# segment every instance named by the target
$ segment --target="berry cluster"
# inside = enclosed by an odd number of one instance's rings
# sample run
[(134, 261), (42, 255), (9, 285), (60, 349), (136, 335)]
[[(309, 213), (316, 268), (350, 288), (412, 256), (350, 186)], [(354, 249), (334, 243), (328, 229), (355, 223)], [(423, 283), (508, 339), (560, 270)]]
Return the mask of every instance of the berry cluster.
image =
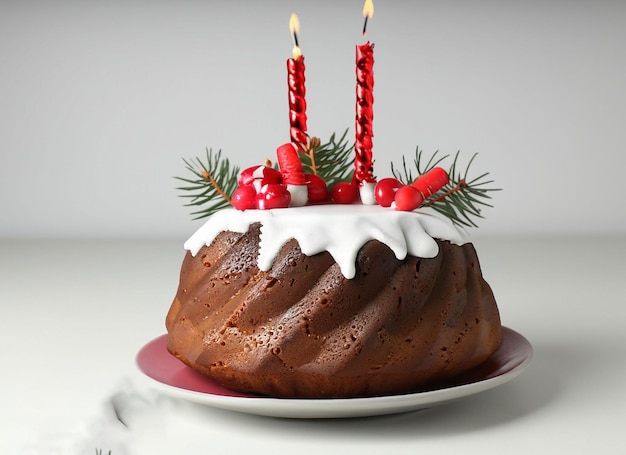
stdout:
[[(349, 182), (338, 182), (329, 191), (325, 181), (317, 175), (304, 172), (297, 148), (293, 143), (287, 143), (277, 149), (279, 170), (267, 165), (249, 167), (240, 173), (237, 181), (238, 187), (231, 196), (231, 203), (237, 210), (258, 209), (263, 210), (327, 202), (342, 204), (353, 204), (364, 197), (358, 184)], [(450, 181), (445, 169), (435, 167), (407, 186), (395, 178), (383, 178), (373, 186), (373, 201), (384, 207), (392, 207), (397, 210), (406, 211), (413, 211)]]
[(237, 210), (256, 209), (262, 210), (294, 206), (302, 206), (310, 202), (320, 202), (325, 200), (327, 196), (327, 186), (323, 179), (317, 175), (304, 173), (302, 164), (298, 155), (298, 148), (292, 143), (287, 143), (277, 148), (277, 157), (280, 170), (277, 170), (270, 166), (264, 165), (249, 167), (239, 174), (238, 181), (238, 187), (231, 196), (231, 203)]
[(384, 178), (378, 181), (374, 189), (374, 196), (377, 203), (384, 207), (388, 207), (393, 206), (396, 210), (407, 211), (411, 211), (416, 209), (426, 200), (446, 185), (449, 181), (448, 173), (441, 167), (435, 167), (428, 172), (420, 176), (417, 180), (407, 186), (395, 178)]
[[(231, 202), (234, 208), (240, 210), (285, 208), (291, 205), (303, 205), (308, 202), (321, 202), (327, 199), (327, 187), (323, 179), (316, 175), (310, 174), (304, 174), (304, 184), (300, 185), (287, 184), (281, 172), (269, 166), (261, 165), (248, 168), (241, 172), (238, 178), (238, 187), (231, 196)], [(304, 204), (295, 200), (302, 192), (306, 197)]]

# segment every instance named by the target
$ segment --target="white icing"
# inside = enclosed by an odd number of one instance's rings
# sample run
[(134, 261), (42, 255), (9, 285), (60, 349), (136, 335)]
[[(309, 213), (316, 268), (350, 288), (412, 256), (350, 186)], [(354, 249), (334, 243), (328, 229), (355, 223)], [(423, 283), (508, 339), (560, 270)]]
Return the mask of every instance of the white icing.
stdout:
[(297, 240), (303, 253), (310, 256), (327, 250), (339, 265), (344, 276), (350, 280), (356, 274), (356, 255), (361, 248), (368, 240), (377, 240), (389, 246), (398, 259), (403, 259), (408, 255), (427, 258), (435, 257), (438, 253), (438, 246), (434, 239), (447, 240), (460, 246), (467, 241), (465, 234), (454, 226), (449, 219), (428, 208), (411, 212), (399, 211), (375, 205), (332, 205), (328, 204), (268, 210), (245, 210), (225, 209), (217, 212), (186, 241), (184, 247), (195, 256), (204, 245), (209, 245), (219, 233), (226, 230), (245, 234), (251, 224), (261, 222), (260, 249), (257, 261), (260, 269), (266, 271), (270, 269), (275, 258), (282, 246), (292, 238)]

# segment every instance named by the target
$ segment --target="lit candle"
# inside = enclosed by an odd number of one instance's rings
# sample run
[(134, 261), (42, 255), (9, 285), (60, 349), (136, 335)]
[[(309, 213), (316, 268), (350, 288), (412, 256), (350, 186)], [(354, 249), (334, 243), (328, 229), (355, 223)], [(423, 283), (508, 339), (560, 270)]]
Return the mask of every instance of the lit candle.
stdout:
[(298, 34), (300, 31), (300, 26), (298, 18), (296, 14), (292, 14), (289, 23), (290, 32), (293, 37), (294, 43), (292, 53), (294, 57), (287, 59), (289, 113), (291, 141), (297, 144), (307, 144), (308, 140), (307, 131), (305, 75), (304, 57), (301, 52), (298, 40)]
[(372, 148), (373, 126), (373, 105), (374, 101), (373, 92), (374, 79), (373, 74), (373, 68), (374, 58), (373, 53), (374, 45), (368, 42), (365, 44), (356, 46), (356, 106), (355, 129), (355, 177), (356, 183), (369, 182), (374, 181), (373, 172)]
[[(375, 204), (374, 187), (376, 180), (373, 174), (372, 138), (373, 134), (373, 105), (374, 101), (373, 92), (374, 81), (373, 72), (374, 57), (373, 53), (374, 44), (369, 42), (356, 46), (356, 105), (355, 128), (355, 157), (354, 164), (355, 168), (353, 182), (359, 185), (361, 200), (364, 204)], [(366, 33), (368, 20), (373, 16), (374, 8), (372, 0), (366, 0), (363, 9), (364, 22), (363, 31), (363, 37)]]

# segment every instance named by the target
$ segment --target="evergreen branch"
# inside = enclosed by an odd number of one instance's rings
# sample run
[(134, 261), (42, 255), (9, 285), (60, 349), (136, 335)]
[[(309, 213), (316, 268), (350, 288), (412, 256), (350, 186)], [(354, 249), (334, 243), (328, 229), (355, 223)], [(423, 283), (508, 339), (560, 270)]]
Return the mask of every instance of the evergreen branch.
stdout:
[(407, 168), (406, 158), (403, 155), (402, 160), (402, 170), (396, 170), (392, 162), (391, 165), (392, 175), (406, 185), (413, 183), (420, 176), (428, 172), (445, 160), (450, 155), (437, 156), (440, 151), (435, 151), (431, 156), (423, 167), (423, 153), (417, 146), (416, 150), (416, 154), (413, 162), (417, 175), (414, 176), (412, 170)]
[(176, 190), (187, 192), (179, 196), (191, 199), (185, 206), (200, 206), (210, 203), (209, 207), (190, 213), (196, 219), (204, 218), (219, 210), (231, 205), (230, 197), (237, 186), (238, 167), (231, 167), (228, 158), (222, 158), (220, 150), (216, 153), (207, 148), (205, 162), (199, 158), (192, 160), (183, 160), (188, 171), (196, 177), (174, 177), (177, 179), (190, 185), (177, 187)]
[(426, 164), (425, 168), (422, 171), (420, 168), (420, 160), (423, 153), (418, 150), (417, 149), (416, 154), (415, 164), (419, 175), (425, 174), (432, 169), (437, 166), (446, 159), (450, 155), (445, 155), (441, 157), (436, 157), (439, 151), (435, 151)]
[[(438, 212), (451, 219), (454, 224), (466, 227), (477, 227), (474, 218), (483, 218), (482, 207), (493, 207), (488, 202), (491, 198), (490, 192), (502, 190), (490, 187), (494, 180), (487, 180), (488, 171), (476, 177), (470, 178), (470, 168), (478, 154), (473, 154), (462, 172), (459, 168), (459, 158), (460, 152), (457, 151), (448, 169), (449, 181), (446, 185), (424, 202), (422, 206), (429, 206)], [(407, 168), (406, 161), (403, 156), (402, 167), (399, 169), (395, 168), (392, 163), (392, 175), (404, 184), (411, 184), (419, 177), (442, 163), (450, 155), (438, 156), (438, 150), (423, 165), (424, 159), (423, 153), (417, 147), (414, 165), (417, 175), (413, 176), (413, 170)]]
[[(185, 184), (176, 189), (182, 192), (179, 196), (188, 199), (186, 206), (199, 208), (191, 213), (195, 219), (207, 217), (215, 212), (231, 205), (230, 197), (236, 189), (239, 168), (231, 165), (227, 158), (222, 158), (221, 149), (216, 153), (206, 148), (206, 159), (183, 160), (187, 170), (193, 175), (186, 177), (174, 177)], [(470, 168), (478, 154), (473, 154), (464, 169), (460, 169), (459, 160), (460, 152), (456, 152), (448, 169), (449, 183), (422, 203), (451, 219), (454, 224), (467, 227), (478, 227), (474, 218), (483, 218), (482, 211), (483, 207), (490, 207), (491, 193), (500, 189), (491, 187), (493, 180), (488, 179), (488, 171), (470, 179)], [(353, 153), (354, 145), (349, 145), (346, 138), (348, 129), (338, 139), (333, 133), (327, 143), (322, 144), (318, 138), (311, 138), (308, 145), (301, 147), (300, 155), (305, 173), (318, 174), (330, 188), (339, 182), (348, 182), (352, 180), (353, 170)], [(400, 169), (391, 164), (392, 175), (404, 184), (411, 184), (420, 176), (441, 165), (450, 155), (440, 155), (437, 150), (426, 160), (422, 151), (416, 148), (412, 169), (403, 157)]]
[(351, 181), (353, 168), (353, 145), (349, 146), (348, 142), (346, 138), (348, 131), (347, 128), (341, 137), (337, 140), (334, 132), (326, 143), (322, 144), (318, 138), (311, 138), (309, 145), (304, 152), (300, 152), (301, 159), (305, 173), (316, 174), (324, 180), (329, 188), (333, 187), (336, 183), (346, 181)]

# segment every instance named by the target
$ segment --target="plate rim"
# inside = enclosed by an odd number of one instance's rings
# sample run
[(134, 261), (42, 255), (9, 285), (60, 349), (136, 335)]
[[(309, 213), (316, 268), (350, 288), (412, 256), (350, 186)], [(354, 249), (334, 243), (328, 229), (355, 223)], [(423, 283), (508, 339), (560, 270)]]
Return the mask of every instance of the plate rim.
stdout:
[[(519, 345), (516, 349), (524, 354), (518, 362), (506, 371), (490, 377), (450, 386), (445, 386), (427, 391), (371, 397), (337, 398), (282, 398), (242, 395), (231, 396), (192, 390), (163, 382), (147, 373), (142, 366), (142, 354), (151, 344), (156, 343), (165, 338), (167, 334), (159, 335), (143, 345), (136, 355), (135, 364), (144, 378), (148, 379), (150, 384), (170, 395), (193, 402), (221, 409), (255, 415), (285, 418), (341, 418), (364, 417), (409, 412), (439, 405), (489, 390), (513, 380), (524, 372), (531, 363), (534, 352), (531, 344), (524, 336), (510, 328), (502, 326), (504, 337), (516, 337)], [(180, 362), (181, 370), (189, 367)]]

